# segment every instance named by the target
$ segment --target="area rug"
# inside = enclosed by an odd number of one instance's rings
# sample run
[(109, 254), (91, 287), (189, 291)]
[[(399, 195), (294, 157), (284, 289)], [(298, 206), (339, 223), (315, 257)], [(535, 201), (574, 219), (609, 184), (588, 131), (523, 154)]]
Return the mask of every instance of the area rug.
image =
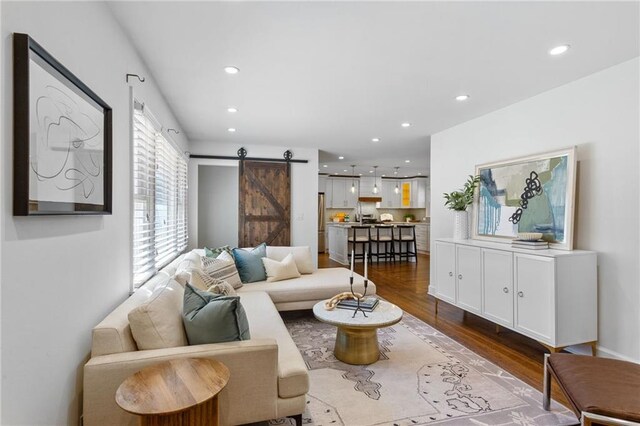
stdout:
[[(406, 313), (400, 323), (378, 331), (381, 350), (380, 361), (368, 366), (353, 366), (338, 361), (333, 355), (336, 327), (317, 321), (310, 312), (294, 316), (285, 315), (285, 322), (309, 369), (310, 384), (303, 424), (318, 426), (340, 425), (351, 426), (379, 425), (386, 426), (408, 426), (432, 424), (463, 425), (577, 425), (576, 417), (563, 406), (553, 402), (551, 412), (543, 411), (541, 403), (541, 393), (418, 319)], [(270, 425), (294, 425), (292, 419), (279, 419), (270, 421)]]

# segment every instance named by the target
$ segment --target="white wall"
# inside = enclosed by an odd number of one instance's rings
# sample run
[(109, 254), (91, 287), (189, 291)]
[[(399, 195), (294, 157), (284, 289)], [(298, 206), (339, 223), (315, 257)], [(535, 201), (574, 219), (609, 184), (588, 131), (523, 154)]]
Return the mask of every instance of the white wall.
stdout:
[(198, 246), (217, 247), (228, 245), (236, 247), (238, 243), (238, 213), (239, 193), (238, 189), (239, 177), (239, 170), (237, 162), (231, 166), (198, 166)]
[[(77, 425), (81, 407), (82, 366), (89, 356), (92, 327), (128, 295), (131, 278), (130, 131), (129, 87), (125, 82), (125, 73), (139, 73), (147, 78), (147, 83), (134, 83), (136, 95), (146, 102), (166, 126), (179, 128), (148, 72), (103, 2), (2, 2), (2, 96), (0, 105), (2, 125), (0, 158), (2, 206), (1, 282), (2, 296), (1, 305), (2, 361), (2, 424), (21, 425)], [(106, 101), (113, 109), (113, 215), (98, 217), (12, 217), (12, 192), (12, 41), (11, 32), (25, 32), (31, 36)], [(184, 139), (178, 138), (179, 144), (188, 145)]]
[[(445, 209), (440, 194), (459, 188), (467, 175), (474, 173), (476, 164), (505, 159), (577, 145), (579, 165), (576, 234), (576, 248), (598, 251), (599, 313), (599, 350), (604, 355), (640, 361), (640, 277), (639, 264), (640, 242), (639, 198), (640, 132), (639, 83), (640, 59), (635, 59), (621, 64), (431, 136), (432, 239), (452, 236), (452, 213)], [(431, 282), (435, 282), (432, 269)]]
[[(317, 222), (318, 218), (317, 205), (318, 183), (318, 149), (256, 145), (245, 145), (237, 143), (219, 143), (198, 141), (190, 143), (189, 151), (193, 154), (210, 155), (237, 156), (237, 151), (242, 145), (246, 148), (250, 157), (276, 158), (282, 158), (283, 153), (288, 149), (292, 151), (295, 159), (305, 159), (310, 161), (306, 164), (296, 163), (291, 164), (291, 244), (298, 246), (310, 246), (315, 261), (317, 266)], [(201, 246), (197, 241), (198, 231), (197, 226), (198, 198), (197, 171), (198, 165), (203, 164), (217, 165), (236, 160), (216, 160), (190, 159), (189, 166), (189, 241), (190, 248)]]

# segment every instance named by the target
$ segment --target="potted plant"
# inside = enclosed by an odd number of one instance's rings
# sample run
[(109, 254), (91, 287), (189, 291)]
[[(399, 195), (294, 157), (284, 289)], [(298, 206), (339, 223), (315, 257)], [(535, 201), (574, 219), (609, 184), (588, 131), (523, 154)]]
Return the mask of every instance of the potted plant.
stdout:
[(454, 233), (454, 239), (468, 239), (469, 237), (468, 218), (467, 209), (473, 202), (475, 189), (480, 180), (479, 176), (468, 175), (469, 177), (461, 189), (450, 193), (444, 193), (445, 202), (444, 205), (455, 212)]

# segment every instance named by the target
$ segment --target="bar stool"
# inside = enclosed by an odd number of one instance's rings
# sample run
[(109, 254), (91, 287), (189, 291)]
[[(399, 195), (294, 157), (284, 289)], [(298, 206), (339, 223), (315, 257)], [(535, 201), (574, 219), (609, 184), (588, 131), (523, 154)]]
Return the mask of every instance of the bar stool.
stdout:
[[(386, 261), (395, 261), (395, 252), (393, 238), (393, 226), (385, 225), (375, 225), (373, 235), (371, 235), (371, 245), (376, 244), (376, 251), (371, 250), (371, 256), (376, 258), (376, 262), (379, 264), (380, 257)], [(379, 251), (382, 244), (384, 247), (383, 252)]]
[[(351, 243), (354, 253), (354, 259), (361, 259), (364, 261), (366, 251), (368, 254), (368, 260), (371, 261), (371, 237), (370, 233), (371, 227), (369, 226), (359, 226), (355, 225), (350, 227), (350, 234), (352, 234), (348, 236), (348, 243)], [(358, 253), (358, 245), (362, 245), (362, 249), (361, 253)], [(349, 249), (348, 254), (348, 260), (351, 256), (351, 252)]]
[[(398, 251), (396, 254), (401, 262), (404, 257), (408, 262), (410, 258), (414, 258), (417, 264), (417, 246), (415, 229), (415, 225), (397, 225), (396, 230), (393, 234), (393, 241), (398, 243)], [(411, 251), (411, 245), (413, 245), (413, 251)]]

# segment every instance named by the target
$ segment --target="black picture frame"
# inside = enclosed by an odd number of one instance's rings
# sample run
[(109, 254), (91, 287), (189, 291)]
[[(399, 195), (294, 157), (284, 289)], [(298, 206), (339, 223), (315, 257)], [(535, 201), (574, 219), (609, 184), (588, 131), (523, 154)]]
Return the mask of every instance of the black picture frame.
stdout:
[[(108, 215), (112, 213), (112, 108), (27, 34), (13, 33), (13, 62), (14, 155), (13, 216), (64, 215)], [(55, 84), (45, 84), (36, 88), (44, 87), (43, 92), (52, 93), (51, 97), (31, 93), (32, 66), (43, 82), (50, 76)], [(37, 123), (37, 129), (31, 128), (34, 118)], [(44, 116), (44, 110), (57, 114)], [(46, 195), (31, 197), (32, 192)], [(34, 152), (43, 146), (42, 153)], [(34, 96), (38, 96), (34, 108)]]

